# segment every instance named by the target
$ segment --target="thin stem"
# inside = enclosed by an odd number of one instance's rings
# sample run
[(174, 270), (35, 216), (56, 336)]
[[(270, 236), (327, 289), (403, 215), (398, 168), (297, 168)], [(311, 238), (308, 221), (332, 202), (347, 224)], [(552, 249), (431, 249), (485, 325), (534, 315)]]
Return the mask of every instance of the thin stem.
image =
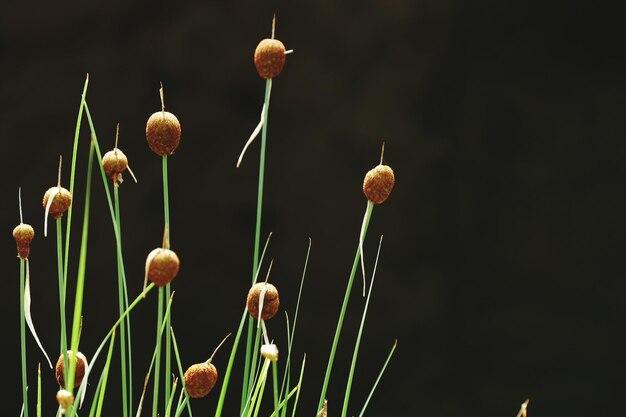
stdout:
[[(322, 409), (326, 395), (334, 361), (339, 338), (341, 333), (343, 323), (354, 279), (359, 265), (360, 255), (360, 248), (357, 248), (347, 287), (345, 292), (344, 299), (341, 310), (332, 345), (322, 389), (318, 406), (317, 411)], [(370, 219), (371, 219), (372, 211), (370, 209), (368, 214), (365, 218), (362, 236), (364, 241), (366, 235)]]
[(22, 386), (24, 417), (28, 417), (28, 407), (27, 384), (26, 361), (25, 320), (24, 300), (25, 282), (25, 260), (20, 257), (20, 340), (21, 344)]
[(56, 220), (57, 230), (57, 259), (58, 271), (59, 289), (60, 311), (60, 351), (63, 356), (65, 373), (64, 374), (64, 380), (67, 381), (67, 374), (69, 369), (68, 365), (67, 350), (66, 317), (65, 319), (65, 301), (66, 297), (65, 288), (65, 282), (63, 272), (63, 264), (62, 255), (63, 251), (62, 246), (62, 218), (60, 217)]
[(96, 413), (96, 417), (100, 417), (104, 401), (110, 366), (115, 339), (115, 332), (113, 332), (111, 339), (108, 353), (107, 358), (103, 372), (102, 387), (101, 385), (100, 394), (98, 400), (98, 404)]
[[(187, 404), (188, 411), (190, 417), (193, 417), (189, 401), (189, 397), (190, 398), (185, 386), (184, 373), (177, 343), (173, 328), (170, 328), (175, 356), (182, 386), (182, 390), (185, 396), (185, 400), (182, 404)], [(178, 411), (176, 415), (179, 415)]]
[[(253, 282), (257, 272), (259, 263), (259, 254), (263, 196), (265, 160), (267, 137), (267, 130), (272, 80), (271, 78), (266, 80), (264, 103), (263, 121), (261, 135), (261, 144), (258, 183), (257, 204), (254, 250), (253, 255)], [(242, 394), (242, 403), (241, 410), (243, 411), (244, 404), (249, 392), (249, 387), (248, 383), (249, 377), (251, 355), (256, 353), (251, 352), (253, 325), (253, 321), (251, 317), (249, 320), (247, 337)]]
[(277, 413), (278, 412), (279, 402), (278, 379), (278, 370), (277, 363), (276, 361), (272, 361), (272, 365), (273, 385), (273, 393), (274, 403), (275, 413)]
[(42, 413), (41, 402), (41, 368), (39, 363), (38, 367), (37, 378), (37, 400), (36, 409), (37, 417), (41, 417)]
[(391, 350), (376, 380), (374, 385), (371, 390), (361, 411), (358, 417), (363, 417), (363, 416), (368, 405), (383, 374), (390, 360), (394, 353), (397, 346), (397, 340), (395, 340)]
[(360, 344), (362, 337), (365, 322), (370, 300), (379, 259), (383, 236), (381, 236), (380, 240), (374, 268), (366, 302), (363, 313), (353, 354), (348, 380), (344, 394), (344, 400), (342, 410), (342, 417), (346, 417), (349, 399), (350, 397), (353, 380)]
[(162, 338), (161, 329), (163, 322), (163, 318), (164, 288), (159, 286), (158, 297), (157, 326), (157, 335), (155, 353), (156, 359), (154, 365), (154, 379), (153, 402), (153, 417), (157, 417), (159, 386), (160, 367), (161, 349), (161, 340)]
[[(129, 412), (128, 405), (128, 399), (127, 374), (126, 351), (127, 347), (126, 342), (126, 330), (125, 321), (123, 320), (120, 324), (120, 354), (121, 376), (122, 401), (123, 407), (123, 417), (127, 417)], [(125, 289), (125, 283), (123, 279), (123, 262), (121, 258), (121, 243), (118, 239), (116, 243), (117, 251), (118, 292), (119, 315), (122, 315), (125, 309), (126, 305), (124, 297)], [(117, 229), (121, 232), (119, 201), (119, 187), (116, 182), (114, 185), (114, 198), (116, 222)]]
[[(168, 173), (168, 158), (166, 154), (162, 158), (163, 187), (164, 209), (164, 216), (166, 235), (165, 248), (169, 250), (171, 240), (170, 229), (169, 206)], [(164, 398), (167, 407), (167, 402), (170, 396), (171, 382), (169, 375), (171, 375), (171, 333), (166, 331), (165, 338), (165, 393)], [(171, 292), (171, 287), (169, 283), (165, 286), (165, 298), (169, 299)], [(171, 316), (169, 313), (166, 318), (167, 327), (171, 329)]]

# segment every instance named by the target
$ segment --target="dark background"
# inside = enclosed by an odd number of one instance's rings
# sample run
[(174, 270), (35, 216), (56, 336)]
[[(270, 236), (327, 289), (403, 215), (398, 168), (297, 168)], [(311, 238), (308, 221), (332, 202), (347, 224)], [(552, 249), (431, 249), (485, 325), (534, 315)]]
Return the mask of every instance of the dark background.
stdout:
[[(375, 209), (365, 248), (368, 271), (372, 270), (378, 236), (385, 236), (349, 413), (357, 414), (395, 338), (399, 347), (369, 407), (368, 415), (475, 416), (512, 416), (529, 396), (531, 416), (622, 415), (625, 380), (624, 238), (626, 234), (624, 185), (626, 83), (620, 14), (589, 2), (416, 1), (344, 2), (66, 2), (33, 3), (4, 0), (0, 6), (0, 135), (3, 145), (3, 262), (5, 273), (4, 410), (16, 416), (21, 402), (18, 325), (18, 268), (10, 232), (18, 222), (17, 188), (22, 187), (25, 220), (37, 229), (31, 255), (33, 318), (44, 345), (55, 359), (58, 353), (58, 305), (54, 233), (43, 239), (41, 197), (56, 182), (58, 155), (64, 155), (63, 184), (67, 187), (73, 134), (85, 73), (90, 73), (88, 100), (103, 151), (113, 148), (116, 122), (121, 124), (120, 144), (140, 182), (135, 185), (127, 175), (121, 189), (124, 251), (131, 298), (141, 291), (145, 256), (162, 242), (161, 160), (147, 149), (144, 131), (148, 115), (159, 109), (158, 82), (164, 82), (167, 108), (178, 116), (183, 128), (182, 143), (169, 163), (172, 245), (182, 260), (181, 272), (175, 282), (174, 324), (185, 366), (205, 360), (225, 334), (236, 330), (250, 281), (259, 145), (252, 146), (241, 168), (234, 168), (240, 150), (259, 119), (264, 87), (251, 62), (255, 45), (270, 34), (272, 14), (278, 13), (276, 37), (295, 50), (272, 88), (262, 235), (273, 232), (267, 259), (274, 259), (271, 281), (280, 289), (283, 308), (293, 312), (309, 236), (313, 243), (294, 349), (295, 359), (307, 352), (307, 366), (299, 413), (313, 416), (366, 202), (360, 189), (364, 173), (378, 163), (381, 142), (386, 141), (385, 160), (396, 172), (396, 188), (386, 204)], [(117, 315), (114, 238), (100, 177), (95, 176), (81, 350), (90, 357)], [(338, 415), (362, 304), (358, 274), (329, 392), (330, 415)], [(133, 312), (136, 400), (154, 343), (156, 291)], [(89, 134), (83, 123), (75, 195), (70, 290), (76, 273)], [(52, 371), (44, 369), (44, 413), (54, 412), (56, 388)], [(28, 335), (30, 398), (35, 398), (36, 362), (45, 360)], [(195, 415), (211, 415), (218, 399), (218, 391), (194, 403)], [(110, 377), (105, 415), (117, 414), (117, 378)], [(284, 321), (271, 321), (268, 328), (285, 354)], [(235, 372), (227, 414), (235, 414), (240, 373)], [(223, 371), (227, 363), (230, 341), (213, 362)]]

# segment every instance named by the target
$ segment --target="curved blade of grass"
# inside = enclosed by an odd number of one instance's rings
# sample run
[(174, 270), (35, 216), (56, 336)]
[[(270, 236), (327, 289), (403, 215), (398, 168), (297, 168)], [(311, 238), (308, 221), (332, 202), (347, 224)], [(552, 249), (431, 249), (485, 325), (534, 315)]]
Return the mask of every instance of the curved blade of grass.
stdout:
[[(248, 316), (247, 307), (245, 307), (243, 311), (238, 329), (233, 345), (225, 374), (223, 383), (215, 413), (215, 417), (220, 417), (222, 412), (226, 397), (229, 382), (239, 341), (246, 321), (246, 317)], [(260, 260), (259, 265), (262, 264), (266, 251), (272, 235), (272, 233), (269, 233)], [(258, 280), (259, 268), (258, 266), (253, 281), (253, 285)], [(239, 411), (243, 415), (243, 406)], [(245, 405), (245, 399), (244, 401), (244, 407)]]
[(380, 380), (390, 360), (394, 353), (397, 346), (397, 340), (395, 340), (391, 350), (384, 364), (379, 373), (374, 385), (371, 390), (369, 394), (359, 415), (359, 417), (363, 417), (363, 416), (368, 405)]
[(37, 334), (32, 320), (31, 311), (30, 277), (29, 270), (29, 260), (27, 259), (25, 260), (26, 268), (26, 277), (24, 290), (23, 297), (23, 309), (26, 322), (34, 338), (40, 349), (44, 354), (51, 369), (52, 369), (52, 365), (50, 360), (44, 348), (43, 347)]
[(299, 380), (297, 385), (298, 389), (294, 403), (294, 409), (293, 407), (292, 417), (295, 417), (296, 413), (297, 406), (299, 401), (300, 392), (301, 392), (302, 383), (304, 372), (306, 361), (306, 354), (305, 354), (302, 362)]
[[(350, 295), (356, 271), (359, 265), (360, 255), (360, 247), (358, 247), (356, 253), (353, 263), (341, 310), (332, 345), (322, 389), (317, 409), (317, 413), (322, 409), (328, 387), (338, 343), (341, 332)], [(366, 210), (366, 214), (364, 221), (364, 227), (362, 227), (362, 238), (359, 240), (364, 240), (366, 235), (373, 209)], [(370, 206), (368, 203), (368, 209)]]
[(102, 372), (99, 378), (98, 383), (94, 392), (94, 399), (96, 399), (92, 402), (91, 407), (89, 413), (89, 417), (95, 417), (95, 415), (98, 405), (99, 401), (98, 400), (100, 396), (100, 392), (102, 388), (102, 385), (104, 377), (104, 372)]
[(372, 274), (372, 278), (365, 305), (353, 353), (353, 356), (346, 388), (344, 392), (344, 400), (342, 410), (342, 417), (346, 417), (348, 404), (350, 396), (357, 359), (361, 340), (372, 291), (377, 268), (382, 244), (383, 237), (381, 234), (374, 269)]
[(26, 261), (20, 257), (20, 331), (21, 359), (22, 384), (23, 404), (21, 416), (25, 412), (25, 417), (28, 417), (28, 407), (27, 384), (26, 359), (26, 349), (25, 326), (25, 319), (24, 315), (25, 310), (24, 306), (25, 298), (25, 265)]
[(112, 357), (112, 354), (115, 341), (115, 330), (112, 335), (109, 347), (107, 358), (103, 372), (103, 376), (102, 385), (99, 396), (98, 400), (98, 404), (97, 408), (96, 417), (100, 417), (104, 403), (105, 396), (109, 370)]
[[(179, 373), (182, 386), (182, 392), (184, 392), (186, 402), (189, 414), (190, 417), (193, 417), (192, 412), (190, 405), (189, 399), (189, 395), (186, 389), (184, 379), (184, 373), (178, 347), (173, 328), (170, 327), (175, 356), (177, 363)], [(177, 415), (179, 414), (177, 410)]]
[(182, 403), (178, 406), (175, 416), (175, 417), (179, 417), (182, 413), (185, 407), (189, 405), (189, 398), (187, 397), (186, 396)]
[(87, 252), (90, 211), (90, 201), (94, 152), (93, 141), (90, 148), (86, 184), (85, 199), (83, 219), (83, 225), (79, 258), (79, 262), (76, 286), (75, 294), (74, 311), (71, 342), (71, 349), (73, 353), (70, 362), (69, 372), (66, 380), (66, 389), (71, 393), (73, 392), (75, 376), (77, 356), (81, 323), (83, 299), (85, 277)]
[(85, 371), (85, 375), (77, 393), (76, 398), (80, 398), (80, 405), (84, 402), (85, 393), (89, 375), (102, 349), (119, 324), (135, 307), (139, 302), (143, 300), (148, 293), (155, 287), (155, 283), (150, 283), (135, 299), (113, 325), (99, 346), (88, 365)]
[(262, 108), (260, 120), (258, 124), (253, 131), (245, 145), (238, 159), (236, 166), (238, 168), (240, 165), (247, 149), (258, 135), (264, 123), (265, 115), (264, 117), (265, 111), (265, 103)]
[(288, 374), (290, 371), (290, 362), (293, 340), (295, 333), (298, 315), (302, 292), (306, 274), (312, 243), (311, 237), (309, 238), (309, 242), (305, 259), (298, 295), (294, 316), (293, 326), (290, 334), (288, 326), (287, 330), (288, 336), (288, 353), (287, 357), (286, 366), (281, 387), (280, 396), (282, 397), (283, 390), (289, 384), (285, 385)]

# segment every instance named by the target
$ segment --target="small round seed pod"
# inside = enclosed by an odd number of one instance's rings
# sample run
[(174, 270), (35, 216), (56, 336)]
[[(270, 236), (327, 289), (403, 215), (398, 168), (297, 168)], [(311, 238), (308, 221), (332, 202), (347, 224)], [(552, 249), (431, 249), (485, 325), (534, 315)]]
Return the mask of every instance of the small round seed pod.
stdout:
[(161, 156), (173, 154), (179, 145), (181, 136), (181, 126), (177, 118), (171, 113), (163, 110), (153, 113), (149, 118), (146, 127), (146, 138), (149, 146), (152, 151)]
[(195, 398), (200, 398), (206, 396), (213, 388), (217, 382), (218, 374), (216, 368), (212, 363), (204, 363), (194, 364), (189, 367), (184, 374), (184, 381), (185, 387), (190, 397)]
[(119, 183), (123, 182), (122, 177), (122, 173), (127, 169), (128, 165), (128, 160), (126, 156), (122, 151), (117, 148), (106, 153), (103, 158), (102, 162), (105, 173), (110, 177), (111, 177), (114, 183)]
[(261, 353), (263, 357), (272, 361), (272, 362), (276, 362), (278, 359), (279, 352), (277, 346), (274, 344), (264, 344), (261, 348)]
[(395, 181), (393, 170), (387, 165), (380, 164), (368, 172), (364, 178), (363, 187), (363, 191), (368, 200), (369, 200), (376, 204), (381, 204), (388, 198), (393, 188)]
[(258, 283), (250, 288), (247, 298), (247, 306), (249, 314), (257, 320), (259, 316), (259, 306), (260, 296), (265, 287), (266, 288), (262, 307), (261, 318), (264, 320), (269, 320), (277, 313), (280, 304), (278, 291), (277, 291), (276, 287), (268, 283)]
[(52, 194), (59, 190), (54, 197), (50, 206), (49, 213), (55, 220), (61, 217), (64, 212), (68, 210), (72, 202), (72, 197), (69, 191), (63, 187), (57, 186), (48, 189), (45, 194), (43, 198), (43, 204), (44, 210), (47, 206), (48, 200)]
[[(74, 387), (78, 387), (81, 383), (84, 377), (87, 365), (87, 359), (81, 352), (77, 352), (76, 370), (75, 371)], [(60, 355), (55, 367), (56, 379), (58, 383), (61, 387), (65, 387), (65, 381), (64, 377), (65, 371), (65, 365), (63, 355)], [(69, 362), (72, 355), (72, 351), (68, 349), (67, 354), (68, 367), (69, 366)]]
[(285, 47), (282, 42), (276, 39), (263, 39), (258, 45), (255, 50), (254, 57), (254, 63), (257, 71), (260, 76), (265, 79), (273, 78), (279, 75), (281, 72), (285, 63), (286, 53)]
[(13, 236), (16, 242), (18, 254), (19, 257), (23, 259), (27, 259), (29, 255), (30, 251), (30, 244), (34, 237), (34, 229), (30, 225), (22, 223), (14, 228), (13, 232)]
[(146, 262), (146, 273), (147, 279), (159, 286), (164, 286), (171, 282), (176, 276), (179, 270), (180, 264), (179, 258), (174, 251), (162, 248), (155, 248), (148, 256)]
[(74, 397), (72, 393), (64, 389), (62, 389), (57, 392), (56, 397), (58, 403), (61, 409), (61, 413), (64, 414), (68, 408), (74, 404)]

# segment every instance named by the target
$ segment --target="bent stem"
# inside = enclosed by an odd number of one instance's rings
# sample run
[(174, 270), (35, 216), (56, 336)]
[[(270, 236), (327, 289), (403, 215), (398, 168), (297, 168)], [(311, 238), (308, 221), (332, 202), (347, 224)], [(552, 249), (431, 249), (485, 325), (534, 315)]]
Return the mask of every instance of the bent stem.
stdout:
[[(353, 263), (341, 310), (332, 345), (322, 389), (318, 405), (317, 412), (318, 412), (322, 409), (326, 395), (334, 361), (339, 338), (340, 336), (351, 291), (354, 280), (359, 263), (361, 251), (358, 246)], [(364, 226), (361, 233), (362, 237), (360, 240), (364, 240), (366, 235), (370, 219), (373, 211), (368, 203), (368, 208), (363, 222)]]

